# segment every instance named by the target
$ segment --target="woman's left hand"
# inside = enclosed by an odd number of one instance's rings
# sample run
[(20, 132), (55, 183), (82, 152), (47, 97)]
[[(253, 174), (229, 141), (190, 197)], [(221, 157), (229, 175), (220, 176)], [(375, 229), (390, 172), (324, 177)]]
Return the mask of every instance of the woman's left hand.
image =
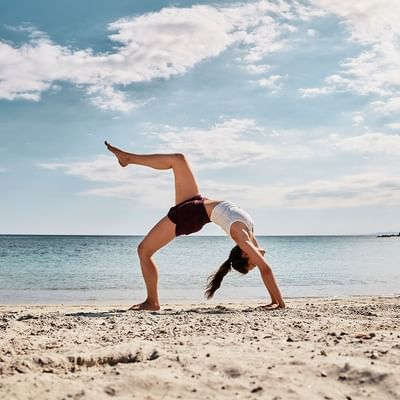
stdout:
[(260, 252), (262, 256), (264, 256), (266, 252), (265, 249), (258, 247), (258, 251)]

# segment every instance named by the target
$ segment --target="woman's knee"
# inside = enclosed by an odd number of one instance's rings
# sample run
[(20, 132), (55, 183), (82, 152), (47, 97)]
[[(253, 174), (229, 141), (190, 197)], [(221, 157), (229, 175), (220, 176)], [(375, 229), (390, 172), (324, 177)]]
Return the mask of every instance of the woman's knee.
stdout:
[(187, 161), (186, 157), (184, 153), (174, 153), (174, 158), (176, 162), (181, 163), (187, 163)]
[(150, 258), (154, 253), (147, 245), (145, 241), (143, 241), (138, 245), (137, 250), (138, 254), (140, 258), (146, 258), (144, 257)]

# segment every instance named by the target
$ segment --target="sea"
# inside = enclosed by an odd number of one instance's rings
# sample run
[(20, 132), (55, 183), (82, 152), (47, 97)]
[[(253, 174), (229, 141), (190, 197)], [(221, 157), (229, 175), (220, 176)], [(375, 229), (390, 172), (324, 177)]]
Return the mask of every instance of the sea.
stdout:
[[(0, 304), (61, 303), (132, 303), (144, 300), (146, 293), (136, 249), (143, 236), (88, 236), (0, 235)], [(276, 277), (284, 297), (344, 297), (356, 295), (400, 295), (400, 238), (381, 238), (374, 236), (257, 236), (258, 242), (266, 251), (266, 258)], [(204, 302), (204, 288), (208, 278), (227, 257), (234, 244), (230, 238), (221, 236), (181, 236), (153, 256), (159, 268), (159, 290), (161, 302)], [(233, 271), (227, 275), (212, 302), (252, 300), (267, 301), (269, 298), (258, 271), (256, 268), (245, 276)]]

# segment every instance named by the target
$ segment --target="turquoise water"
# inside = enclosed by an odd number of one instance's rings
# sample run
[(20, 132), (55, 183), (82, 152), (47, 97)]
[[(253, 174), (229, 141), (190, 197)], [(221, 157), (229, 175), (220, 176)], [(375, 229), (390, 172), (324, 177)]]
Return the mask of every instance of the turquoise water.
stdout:
[[(25, 236), (1, 235), (0, 240), (0, 303), (17, 303), (36, 302), (40, 303), (141, 301), (146, 296), (136, 248), (142, 237), (138, 236)], [(258, 241), (267, 251), (266, 257), (276, 275), (285, 297), (311, 296), (383, 295), (400, 294), (400, 238), (377, 238), (373, 236), (297, 236), (273, 237), (259, 236)], [(228, 237), (189, 236), (178, 238), (155, 255), (160, 271), (159, 285), (161, 301), (202, 301), (203, 289), (207, 278), (226, 258), (233, 243)], [(216, 295), (216, 300), (266, 299), (266, 291), (256, 269), (244, 277), (235, 272), (228, 275)]]

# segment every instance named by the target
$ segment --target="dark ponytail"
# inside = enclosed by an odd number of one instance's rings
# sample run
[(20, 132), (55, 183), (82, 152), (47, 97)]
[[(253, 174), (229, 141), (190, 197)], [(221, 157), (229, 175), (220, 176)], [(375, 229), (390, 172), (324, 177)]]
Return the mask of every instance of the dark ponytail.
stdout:
[(208, 283), (206, 287), (205, 296), (208, 299), (212, 298), (214, 294), (214, 293), (221, 285), (222, 281), (225, 276), (231, 269), (231, 261), (228, 259), (223, 263), (215, 274), (211, 275), (208, 279)]
[(237, 244), (231, 251), (228, 259), (221, 265), (216, 273), (210, 276), (209, 275), (207, 286), (206, 285), (205, 297), (208, 299), (212, 298), (215, 292), (221, 285), (222, 281), (225, 276), (232, 268), (241, 273), (245, 275), (248, 271), (247, 267), (248, 263), (247, 258), (243, 257), (242, 251)]

